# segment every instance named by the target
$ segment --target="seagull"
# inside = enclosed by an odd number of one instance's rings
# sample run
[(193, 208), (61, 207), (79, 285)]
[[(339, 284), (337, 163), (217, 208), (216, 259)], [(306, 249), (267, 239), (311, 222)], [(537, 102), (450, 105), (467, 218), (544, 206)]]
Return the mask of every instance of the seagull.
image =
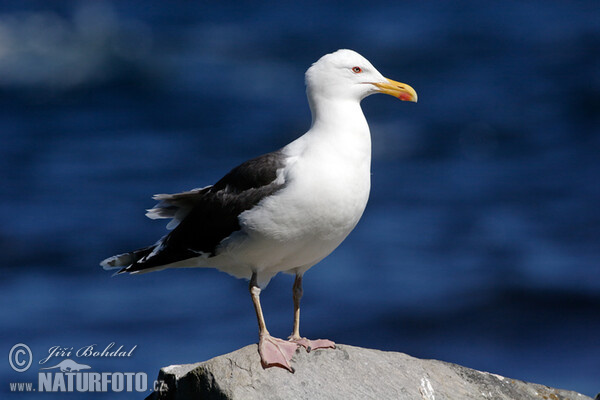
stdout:
[[(336, 249), (357, 224), (365, 209), (370, 191), (371, 140), (369, 127), (360, 105), (361, 100), (372, 94), (382, 93), (394, 96), (404, 101), (417, 102), (417, 94), (411, 86), (385, 78), (367, 59), (352, 50), (342, 49), (323, 56), (306, 71), (305, 78), (307, 95), (312, 117), (311, 127), (306, 133), (282, 148), (247, 161), (234, 168), (215, 184), (176, 194), (158, 194), (152, 197), (159, 202), (145, 214), (152, 219), (171, 219), (166, 228), (171, 231), (151, 246), (107, 258), (100, 264), (106, 269), (119, 268), (118, 274), (127, 273), (134, 274), (179, 267), (211, 267), (249, 281), (249, 289), (258, 321), (259, 333), (258, 350), (263, 368), (278, 367), (294, 372), (290, 362), (297, 349), (302, 346), (308, 351), (325, 348), (335, 348), (334, 342), (325, 339), (311, 340), (302, 337), (299, 331), (300, 301), (303, 294), (302, 281), (304, 273)], [(292, 335), (286, 340), (271, 336), (266, 326), (260, 302), (260, 293), (278, 272), (294, 274), (293, 294), (294, 314)]]

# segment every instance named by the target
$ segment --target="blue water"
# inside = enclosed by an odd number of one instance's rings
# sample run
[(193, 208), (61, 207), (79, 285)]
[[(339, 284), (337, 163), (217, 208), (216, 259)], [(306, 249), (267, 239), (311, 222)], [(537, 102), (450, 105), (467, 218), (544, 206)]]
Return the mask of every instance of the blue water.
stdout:
[[(285, 145), (308, 129), (310, 116), (304, 93), (303, 72), (323, 54), (341, 48), (353, 48), (371, 60), (385, 76), (411, 84), (419, 93), (419, 104), (402, 103), (388, 96), (373, 96), (362, 102), (373, 136), (372, 195), (363, 219), (342, 246), (305, 276), (302, 334), (353, 345), (404, 352), (417, 357), (439, 359), (515, 378), (595, 395), (600, 389), (600, 9), (597, 2), (523, 1), (344, 2), (344, 7), (314, 1), (293, 5), (239, 2), (208, 6), (193, 2), (132, 1), (106, 2), (48, 2), (35, 0), (0, 4), (0, 252), (1, 388), (6, 398), (39, 398), (40, 394), (7, 394), (10, 382), (37, 381), (38, 363), (53, 345), (77, 349), (85, 345), (137, 347), (129, 359), (84, 359), (97, 371), (143, 371), (153, 380), (161, 366), (201, 361), (257, 341), (257, 326), (245, 283), (213, 270), (173, 270), (139, 276), (112, 277), (97, 265), (102, 258), (152, 243), (164, 233), (164, 223), (145, 219), (144, 210), (154, 204), (149, 195), (181, 191), (213, 183), (238, 162)], [(270, 332), (283, 337), (290, 333), (292, 319), (291, 276), (276, 276), (262, 296)], [(16, 342), (30, 345), (35, 365), (21, 374), (11, 370), (5, 356)], [(110, 394), (105, 398), (142, 398), (144, 394)]]

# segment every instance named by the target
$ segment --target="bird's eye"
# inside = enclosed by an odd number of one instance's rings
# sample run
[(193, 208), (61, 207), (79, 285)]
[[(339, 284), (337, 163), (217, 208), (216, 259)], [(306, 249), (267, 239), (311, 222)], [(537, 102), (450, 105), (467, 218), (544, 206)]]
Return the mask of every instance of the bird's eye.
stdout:
[(352, 68), (352, 71), (355, 73), (361, 73), (362, 71), (362, 69), (360, 67), (356, 66)]

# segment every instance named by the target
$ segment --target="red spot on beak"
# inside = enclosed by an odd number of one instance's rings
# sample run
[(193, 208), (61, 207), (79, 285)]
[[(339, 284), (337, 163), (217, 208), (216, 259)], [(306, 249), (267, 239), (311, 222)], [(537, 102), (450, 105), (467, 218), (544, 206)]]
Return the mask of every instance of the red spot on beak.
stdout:
[(410, 94), (406, 93), (401, 93), (398, 97), (400, 100), (405, 101), (410, 101), (412, 100), (412, 96)]

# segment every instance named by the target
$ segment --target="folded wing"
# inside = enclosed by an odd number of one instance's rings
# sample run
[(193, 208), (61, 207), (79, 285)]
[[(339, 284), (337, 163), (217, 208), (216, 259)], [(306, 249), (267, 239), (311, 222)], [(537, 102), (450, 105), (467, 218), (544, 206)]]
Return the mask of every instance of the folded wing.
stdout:
[(151, 246), (108, 258), (100, 264), (106, 269), (121, 268), (117, 273), (133, 273), (146, 272), (167, 267), (171, 264), (199, 257), (209, 258), (217, 255), (222, 241), (241, 228), (238, 217), (241, 213), (254, 207), (264, 198), (273, 194), (286, 185), (284, 175), (285, 157), (281, 151), (275, 151), (245, 162), (232, 170), (214, 185), (175, 194), (159, 194), (152, 197), (159, 202), (154, 208), (148, 210), (146, 215), (152, 219), (170, 218), (167, 228), (173, 230)]

